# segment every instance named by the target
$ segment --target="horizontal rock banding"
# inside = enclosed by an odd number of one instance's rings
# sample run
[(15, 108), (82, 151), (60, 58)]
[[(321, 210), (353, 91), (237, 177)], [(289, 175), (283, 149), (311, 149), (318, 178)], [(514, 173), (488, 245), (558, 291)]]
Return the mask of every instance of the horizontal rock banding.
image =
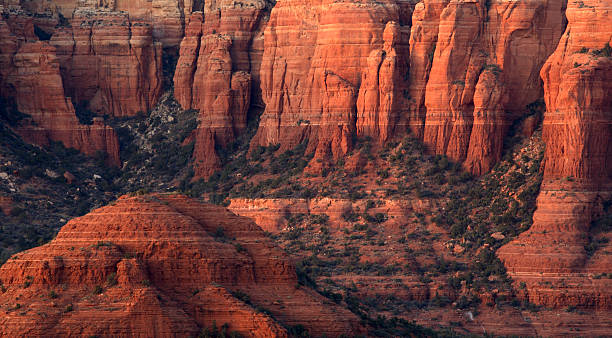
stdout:
[[(7, 290), (0, 295), (0, 310), (4, 313), (0, 320), (0, 336), (32, 335), (107, 334), (122, 336), (147, 335), (152, 336), (197, 335), (202, 328), (228, 323), (230, 331), (236, 331), (246, 336), (282, 337), (288, 335), (283, 327), (301, 324), (315, 334), (337, 335), (361, 331), (356, 317), (346, 310), (326, 304), (321, 296), (304, 288), (296, 288), (297, 278), (292, 264), (272, 244), (257, 225), (222, 208), (204, 204), (176, 194), (120, 198), (116, 203), (69, 222), (51, 243), (16, 255), (0, 268), (0, 282)], [(256, 311), (250, 304), (267, 308), (274, 317)], [(18, 302), (20, 311), (14, 308)]]

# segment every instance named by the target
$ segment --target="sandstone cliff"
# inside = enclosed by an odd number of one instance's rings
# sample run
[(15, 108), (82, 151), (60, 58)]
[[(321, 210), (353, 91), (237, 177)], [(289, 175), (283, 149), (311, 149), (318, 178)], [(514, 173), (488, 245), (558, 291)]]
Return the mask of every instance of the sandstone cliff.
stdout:
[(57, 49), (67, 94), (76, 104), (101, 115), (109, 115), (119, 117), (130, 116), (140, 112), (146, 113), (156, 104), (161, 92), (161, 45), (153, 41), (153, 30), (150, 24), (131, 20), (125, 13), (85, 9), (77, 9), (71, 21), (71, 26), (58, 29), (50, 41)]
[(14, 18), (10, 16), (7, 21), (0, 20), (0, 29), (3, 33), (0, 50), (2, 70), (0, 77), (0, 95), (22, 113), (30, 116), (15, 130), (29, 142), (45, 146), (51, 141), (60, 141), (67, 147), (74, 148), (88, 155), (94, 155), (100, 151), (108, 154), (107, 162), (111, 165), (120, 166), (118, 141), (115, 132), (100, 119), (95, 119), (93, 125), (83, 125), (78, 122), (72, 102), (65, 96), (62, 79), (60, 75), (60, 67), (55, 48), (43, 41), (34, 41), (34, 33), (23, 31), (24, 26), (32, 28), (31, 23), (17, 28), (16, 35), (9, 26), (21, 25), (28, 17), (21, 16)]
[(504, 137), (510, 124), (524, 113), (527, 105), (541, 97), (542, 91), (538, 74), (544, 62), (556, 46), (564, 26), (564, 1), (518, 2), (450, 1), (440, 15), (437, 41), (434, 49), (429, 51), (433, 60), (425, 92), (426, 115), (424, 129), (424, 142), (439, 154), (444, 154), (459, 162), (465, 162), (465, 168), (475, 174), (482, 174), (489, 171), (500, 158)]
[(374, 136), (376, 140), (385, 141), (393, 130), (402, 128), (401, 111), (403, 97), (402, 90), (405, 86), (407, 28), (406, 24), (410, 22), (411, 4), (403, 1), (376, 1), (350, 2), (318, 1), (314, 4), (298, 0), (279, 2), (273, 9), (265, 32), (264, 49), (261, 71), (263, 100), (267, 105), (252, 145), (264, 145), (280, 143), (282, 152), (308, 140), (310, 152), (316, 152), (312, 164), (318, 166), (346, 154), (351, 148), (353, 135)]
[(225, 147), (246, 129), (248, 111), (251, 105), (251, 97), (253, 78), (251, 72), (258, 68), (259, 59), (250, 55), (257, 54), (257, 46), (254, 46), (254, 37), (261, 34), (261, 21), (267, 7), (266, 0), (254, 0), (247, 3), (237, 3), (233, 1), (223, 1), (205, 4), (204, 12), (195, 12), (190, 18), (185, 37), (181, 45), (179, 58), (174, 78), (176, 100), (186, 109), (196, 109), (200, 111), (198, 128), (195, 138), (194, 162), (197, 176), (206, 177), (219, 168), (220, 163), (216, 153), (216, 147)]
[[(245, 336), (286, 337), (285, 327), (301, 324), (316, 335), (327, 334), (332, 336), (360, 332), (356, 317), (348, 311), (324, 301), (321, 296), (306, 288), (298, 288), (294, 267), (256, 225), (247, 219), (233, 215), (223, 208), (203, 204), (175, 194), (120, 198), (116, 203), (69, 222), (50, 244), (16, 255), (0, 269), (0, 282), (6, 290), (0, 296), (1, 311), (5, 313), (0, 320), (0, 336), (35, 335), (107, 335), (128, 336), (141, 335), (154, 336), (197, 335), (201, 329), (228, 323), (228, 331), (236, 331)], [(267, 311), (256, 310), (256, 306)]]
[(610, 14), (610, 4), (606, 1), (593, 0), (569, 3), (567, 11), (568, 26), (557, 48), (545, 64), (541, 72), (544, 86), (547, 109), (544, 120), (543, 136), (546, 142), (543, 185), (539, 197), (533, 226), (514, 241), (499, 250), (499, 256), (504, 262), (510, 274), (516, 281), (525, 283), (527, 287), (526, 297), (536, 303), (554, 307), (579, 306), (610, 309), (612, 304), (611, 279), (598, 279), (597, 275), (608, 271), (612, 263), (610, 256), (609, 234), (605, 230), (592, 227), (593, 222), (603, 211), (605, 202), (610, 200), (612, 195), (612, 149), (609, 142), (612, 137), (612, 86), (608, 80), (612, 75), (612, 26)]
[(264, 56), (261, 72), (263, 98), (266, 105), (253, 145), (281, 144), (281, 149), (289, 149), (306, 140), (309, 144), (309, 151), (315, 153), (311, 169), (316, 169), (345, 154), (351, 149), (353, 137), (370, 137), (382, 143), (410, 129), (436, 153), (448, 155), (451, 159), (465, 163), (465, 168), (475, 174), (487, 173), (500, 158), (504, 137), (513, 121), (527, 114), (525, 107), (543, 96), (538, 74), (544, 62), (556, 46), (564, 27), (564, 1), (493, 3), (482, 1), (424, 1), (414, 6), (407, 2), (397, 1), (371, 2), (322, 2), (313, 4), (296, 1), (286, 1), (275, 6), (266, 30)]

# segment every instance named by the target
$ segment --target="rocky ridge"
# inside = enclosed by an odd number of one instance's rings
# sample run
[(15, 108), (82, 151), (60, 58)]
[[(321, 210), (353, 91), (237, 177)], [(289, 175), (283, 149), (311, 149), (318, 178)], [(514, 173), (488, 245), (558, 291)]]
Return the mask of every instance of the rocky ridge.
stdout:
[(335, 335), (360, 331), (356, 317), (349, 312), (327, 302), (319, 295), (304, 287), (299, 287), (292, 264), (277, 250), (258, 227), (247, 219), (235, 216), (222, 208), (205, 204), (177, 195), (149, 195), (133, 197), (122, 197), (116, 203), (69, 222), (50, 244), (16, 255), (2, 267), (0, 303), (5, 314), (0, 321), (0, 335), (78, 334), (82, 335), (113, 334), (120, 336), (138, 334), (168, 336), (179, 334), (194, 335), (216, 323), (229, 325), (227, 329), (248, 336), (287, 336), (286, 327), (301, 325), (314, 334), (326, 333)]

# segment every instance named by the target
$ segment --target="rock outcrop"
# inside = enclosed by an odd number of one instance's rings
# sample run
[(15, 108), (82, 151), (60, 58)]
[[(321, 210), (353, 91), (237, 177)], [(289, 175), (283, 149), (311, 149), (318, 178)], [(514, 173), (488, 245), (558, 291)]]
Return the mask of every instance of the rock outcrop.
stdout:
[(259, 67), (257, 57), (251, 59), (251, 55), (258, 47), (253, 47), (254, 38), (261, 33), (261, 22), (268, 5), (265, 0), (252, 0), (246, 3), (239, 3), (232, 1), (223, 1), (205, 4), (204, 12), (195, 12), (190, 18), (185, 37), (181, 45), (180, 54), (174, 78), (175, 88), (175, 96), (183, 108), (200, 110), (199, 125), (195, 138), (194, 157), (196, 176), (207, 177), (219, 168), (220, 162), (216, 152), (216, 147), (225, 147), (246, 129), (248, 111), (251, 105), (251, 97), (253, 78), (252, 71)]
[(288, 217), (302, 214), (321, 215), (327, 215), (333, 227), (342, 227), (351, 225), (342, 217), (348, 213), (367, 209), (371, 214), (382, 213), (391, 217), (386, 226), (391, 228), (398, 227), (406, 224), (414, 212), (421, 212), (432, 206), (425, 201), (415, 200), (384, 200), (380, 205), (373, 208), (366, 208), (366, 201), (354, 201), (343, 199), (322, 198), (310, 199), (232, 199), (228, 209), (238, 215), (250, 218), (264, 230), (275, 234), (288, 227)]
[(0, 336), (39, 335), (105, 335), (128, 336), (140, 335), (155, 336), (196, 335), (203, 329), (228, 323), (228, 329), (250, 337), (287, 337), (286, 327), (302, 325), (315, 335), (325, 334), (333, 336), (362, 332), (357, 317), (348, 311), (328, 302), (314, 291), (298, 286), (294, 267), (255, 224), (220, 207), (205, 204), (177, 195), (150, 195), (135, 197), (122, 197), (115, 204), (98, 209), (87, 215), (68, 222), (51, 243), (13, 256), (0, 270), (0, 283), (5, 291), (0, 294), (1, 310), (4, 314), (0, 318)]
[(402, 90), (405, 86), (406, 54), (399, 51), (407, 50), (408, 28), (404, 24), (409, 23), (412, 5), (403, 1), (373, 1), (351, 2), (323, 1), (313, 4), (299, 0), (278, 2), (272, 11), (265, 35), (265, 45), (261, 71), (263, 100), (267, 105), (252, 145), (281, 144), (281, 151), (290, 149), (307, 140), (309, 144), (309, 152), (316, 152), (311, 164), (316, 168), (347, 153), (351, 149), (353, 136), (359, 133), (365, 136), (376, 134), (376, 138), (384, 142), (393, 128), (401, 129), (400, 112), (396, 109), (402, 106)]
[(153, 41), (153, 27), (145, 22), (132, 21), (126, 13), (86, 9), (78, 9), (74, 13), (70, 26), (58, 29), (50, 41), (57, 49), (67, 95), (71, 97), (75, 105), (99, 114), (120, 117), (135, 115), (139, 112), (147, 112), (156, 104), (161, 92), (162, 55), (161, 44)]
[(415, 10), (421, 20), (439, 20), (437, 39), (434, 48), (430, 42), (435, 31), (428, 22), (414, 23), (413, 34), (414, 47), (418, 53), (411, 57), (416, 67), (413, 94), (416, 100), (415, 115), (422, 118), (423, 87), (424, 69), (428, 67), (427, 52), (431, 66), (424, 94), (425, 115), (423, 140), (435, 153), (448, 155), (453, 160), (464, 163), (467, 170), (475, 174), (487, 173), (500, 158), (504, 136), (513, 121), (525, 114), (525, 107), (543, 95), (538, 74), (544, 62), (556, 47), (564, 27), (564, 1), (516, 2), (450, 1), (441, 12), (438, 19), (439, 2), (433, 1)]
[(607, 1), (591, 0), (567, 4), (568, 27), (557, 48), (542, 69), (547, 110), (544, 119), (543, 136), (546, 142), (544, 178), (532, 227), (512, 242), (501, 248), (498, 254), (517, 283), (526, 283), (526, 298), (535, 303), (553, 307), (579, 306), (612, 310), (612, 279), (596, 277), (608, 272), (612, 263), (610, 256), (609, 233), (591, 225), (604, 211), (604, 204), (612, 199), (612, 148), (609, 143), (612, 136), (612, 85), (608, 80), (612, 75), (612, 21), (609, 13), (612, 8)]
[[(2, 69), (0, 79), (1, 95), (9, 104), (13, 104), (18, 111), (29, 116), (15, 129), (26, 141), (41, 145), (47, 145), (51, 141), (60, 141), (67, 147), (74, 148), (88, 155), (94, 155), (98, 152), (108, 153), (107, 163), (116, 166), (120, 165), (118, 140), (115, 132), (100, 119), (95, 119), (92, 125), (79, 124), (72, 102), (65, 96), (62, 79), (60, 75), (60, 67), (55, 48), (44, 41), (34, 41), (34, 31), (27, 32), (22, 29), (28, 25), (18, 27), (15, 35), (8, 22), (0, 19), (0, 29), (3, 33), (0, 50)], [(12, 24), (20, 24), (28, 18), (20, 16)], [(13, 19), (9, 16), (9, 22)]]
[(493, 3), (481, 1), (424, 1), (415, 6), (399, 1), (369, 2), (323, 2), (313, 5), (296, 0), (283, 2), (274, 7), (266, 33), (264, 57), (261, 70), (263, 99), (267, 104), (253, 145), (281, 144), (281, 150), (289, 149), (308, 139), (310, 152), (316, 153), (310, 168), (316, 170), (350, 151), (353, 137), (370, 137), (382, 143), (410, 129), (436, 153), (448, 155), (451, 159), (465, 163), (465, 168), (475, 174), (487, 173), (500, 158), (504, 137), (513, 121), (525, 115), (525, 107), (543, 96), (538, 74), (545, 60), (555, 48), (564, 27), (564, 1)]
[[(75, 10), (84, 9), (103, 11), (125, 12), (132, 19), (149, 23), (153, 28), (153, 38), (167, 48), (177, 48), (183, 37), (186, 20), (192, 11), (201, 9), (204, 1), (192, 0), (56, 0), (52, 1), (46, 0), (33, 1), (15, 0), (4, 0), (0, 3), (10, 8), (22, 8), (38, 17), (44, 17), (53, 18), (56, 23), (63, 18), (68, 19), (72, 18)], [(54, 31), (55, 27), (48, 24), (45, 28)]]

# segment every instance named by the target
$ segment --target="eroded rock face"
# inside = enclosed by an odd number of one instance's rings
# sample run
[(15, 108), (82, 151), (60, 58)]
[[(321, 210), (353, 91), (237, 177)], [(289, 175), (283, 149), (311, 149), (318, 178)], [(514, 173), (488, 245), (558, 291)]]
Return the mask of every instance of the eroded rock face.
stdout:
[[(176, 194), (120, 198), (116, 203), (69, 222), (50, 244), (16, 255), (0, 268), (0, 281), (6, 289), (0, 296), (4, 314), (0, 320), (0, 336), (29, 335), (85, 335), (108, 334), (122, 336), (146, 335), (151, 336), (197, 335), (202, 328), (228, 323), (230, 331), (236, 331), (246, 336), (286, 337), (284, 326), (302, 324), (317, 336), (324, 333), (334, 336), (362, 331), (355, 316), (348, 311), (324, 301), (321, 295), (305, 288), (296, 288), (297, 280), (293, 266), (264, 235), (263, 231), (248, 219), (236, 216), (222, 208), (204, 204)], [(275, 317), (255, 311), (254, 306), (260, 306), (269, 310)]]
[[(293, 216), (303, 214), (328, 215), (333, 227), (341, 227), (351, 225), (342, 217), (347, 213), (366, 209), (366, 201), (353, 201), (342, 199), (325, 198), (311, 199), (248, 199), (244, 198), (232, 199), (228, 209), (238, 215), (250, 218), (264, 230), (276, 234), (288, 226), (288, 215)], [(367, 209), (374, 213), (380, 212), (390, 216), (392, 220), (387, 223), (387, 227), (398, 227), (406, 223), (414, 211), (420, 212), (429, 207), (428, 202), (413, 200), (385, 200), (378, 207)]]
[(315, 156), (309, 169), (317, 171), (327, 163), (344, 155), (351, 149), (353, 136), (368, 136), (383, 143), (409, 129), (429, 146), (433, 152), (447, 155), (453, 160), (465, 163), (465, 168), (475, 174), (487, 173), (500, 158), (504, 138), (512, 121), (525, 115), (526, 106), (541, 97), (542, 91), (538, 74), (545, 60), (554, 50), (564, 27), (564, 1), (543, 1), (486, 3), (482, 1), (424, 1), (415, 6), (399, 1), (369, 2), (320, 2), (315, 5), (295, 0), (276, 4), (266, 31), (264, 58), (262, 65), (262, 91), (266, 107), (253, 145), (281, 144), (281, 150), (289, 149), (307, 140)]
[(406, 67), (406, 56), (397, 50), (406, 50), (407, 28), (401, 24), (409, 21), (410, 5), (404, 2), (389, 1), (377, 2), (371, 1), (351, 2), (320, 1), (315, 3), (294, 0), (276, 3), (265, 33), (265, 45), (261, 71), (263, 100), (267, 105), (252, 145), (264, 145), (280, 143), (282, 152), (308, 140), (310, 151), (315, 152), (315, 157), (311, 163), (316, 171), (327, 162), (345, 155), (351, 148), (353, 134), (360, 133), (365, 136), (374, 135), (383, 141), (388, 137), (389, 129), (400, 126), (399, 113), (394, 107), (400, 106), (401, 90), (405, 86), (402, 72)]
[(161, 92), (161, 60), (162, 56), (161, 45), (153, 41), (153, 28), (148, 23), (132, 21), (126, 13), (86, 9), (77, 9), (69, 27), (61, 28), (53, 35), (51, 42), (57, 49), (67, 94), (76, 104), (99, 114), (120, 117), (135, 115), (139, 112), (147, 112), (156, 104)]
[(195, 12), (190, 18), (185, 38), (181, 44), (180, 54), (174, 79), (176, 100), (186, 109), (198, 109), (200, 122), (196, 135), (194, 155), (196, 176), (204, 177), (208, 176), (218, 169), (220, 162), (215, 147), (225, 147), (246, 129), (248, 111), (251, 105), (251, 94), (253, 83), (252, 71), (257, 71), (258, 57), (251, 59), (250, 55), (256, 51), (258, 47), (252, 47), (254, 38), (261, 33), (261, 21), (267, 7), (266, 0), (254, 0), (247, 3), (237, 3), (233, 1), (221, 1), (217, 3), (205, 3), (204, 12)]
[[(0, 29), (3, 33), (2, 44), (0, 48), (1, 62), (3, 70), (0, 76), (1, 95), (9, 104), (13, 104), (19, 112), (30, 115), (15, 129), (26, 141), (41, 145), (47, 145), (51, 141), (60, 141), (67, 147), (74, 148), (88, 155), (93, 155), (100, 151), (108, 154), (107, 162), (112, 165), (120, 166), (118, 140), (114, 131), (109, 127), (105, 125), (102, 119), (95, 119), (93, 125), (83, 125), (78, 122), (72, 102), (65, 96), (62, 79), (60, 75), (60, 66), (54, 47), (43, 41), (33, 41), (33, 32), (24, 34), (21, 26), (16, 35), (12, 32), (7, 22), (0, 19)], [(26, 19), (26, 17), (20, 17), (12, 24), (17, 24)]]
[[(47, 17), (54, 18), (56, 22), (62, 17), (66, 19), (71, 19), (76, 9), (88, 9), (92, 10), (126, 12), (133, 20), (149, 22), (153, 28), (153, 36), (155, 40), (162, 43), (164, 47), (174, 48), (179, 46), (184, 34), (185, 20), (193, 10), (201, 10), (203, 1), (193, 0), (56, 0), (52, 1), (46, 0), (29, 1), (25, 0), (5, 0), (0, 2), (6, 6), (16, 8), (22, 8), (39, 17)], [(45, 27), (54, 32), (55, 27), (49, 25)]]
[(598, 274), (606, 272), (612, 264), (609, 244), (587, 251), (590, 242), (609, 237), (607, 233), (591, 227), (592, 221), (601, 214), (604, 202), (610, 200), (612, 193), (612, 149), (609, 142), (612, 137), (612, 85), (608, 80), (612, 75), (612, 51), (609, 47), (612, 37), (612, 28), (609, 2), (592, 0), (581, 3), (569, 3), (567, 11), (568, 27), (556, 50), (547, 61), (541, 72), (544, 86), (547, 109), (544, 120), (543, 134), (546, 144), (544, 171), (544, 180), (539, 197), (533, 226), (514, 241), (501, 248), (499, 254), (510, 274), (518, 282), (524, 282), (527, 287), (526, 297), (533, 302), (551, 307), (580, 306), (608, 309), (612, 308), (612, 280), (592, 278)]
[[(425, 90), (424, 101), (426, 112), (423, 140), (435, 153), (448, 155), (453, 160), (464, 163), (467, 170), (479, 175), (488, 172), (500, 158), (504, 138), (510, 123), (525, 113), (525, 107), (542, 96), (538, 74), (545, 60), (555, 48), (564, 27), (563, 19), (564, 1), (491, 2), (488, 6), (482, 1), (450, 1), (440, 13), (437, 41), (432, 51), (430, 41), (433, 33), (428, 34), (426, 23), (418, 24), (420, 37), (413, 37), (419, 55), (413, 55), (414, 63), (417, 67), (415, 87), (413, 91), (417, 104), (415, 111), (417, 116), (423, 116), (421, 106), (423, 69), (427, 67), (427, 60), (422, 60), (424, 52), (430, 53), (432, 64)], [(435, 21), (439, 3), (418, 8), (419, 17), (426, 21), (429, 13)]]

